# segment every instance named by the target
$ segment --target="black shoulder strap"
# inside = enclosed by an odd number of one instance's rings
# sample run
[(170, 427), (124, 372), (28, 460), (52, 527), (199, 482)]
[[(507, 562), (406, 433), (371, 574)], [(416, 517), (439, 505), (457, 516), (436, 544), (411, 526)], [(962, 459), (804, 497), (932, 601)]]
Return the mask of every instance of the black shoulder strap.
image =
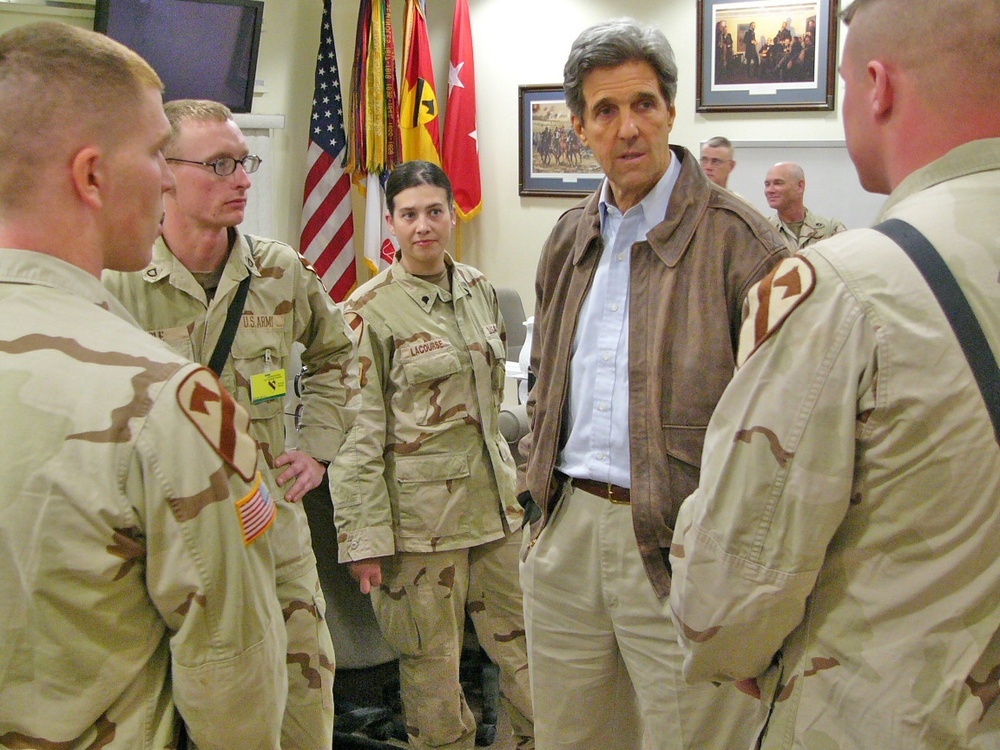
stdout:
[(944, 261), (934, 247), (921, 232), (907, 222), (897, 219), (889, 219), (873, 227), (896, 242), (908, 255), (920, 271), (935, 295), (957, 337), (974, 375), (993, 423), (996, 439), (1000, 444), (1000, 369), (976, 316), (957, 282)]
[[(221, 376), (221, 372), (229, 356), (239, 321), (244, 308), (252, 275), (249, 271), (247, 276), (239, 283), (234, 297), (228, 309), (225, 323), (219, 339), (208, 366), (217, 376)], [(244, 235), (249, 247), (253, 247), (250, 236)]]

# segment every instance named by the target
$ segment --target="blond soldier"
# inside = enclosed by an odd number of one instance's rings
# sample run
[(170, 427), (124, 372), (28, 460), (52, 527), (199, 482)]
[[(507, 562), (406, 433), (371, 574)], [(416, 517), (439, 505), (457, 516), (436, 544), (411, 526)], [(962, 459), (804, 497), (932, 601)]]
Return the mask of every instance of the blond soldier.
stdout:
[[(222, 383), (251, 415), (251, 432), (260, 445), (261, 463), (278, 506), (278, 517), (271, 537), (276, 559), (278, 593), (287, 625), (289, 698), (281, 737), (283, 750), (325, 750), (332, 743), (334, 654), (306, 516), (299, 499), (324, 479), (325, 464), (334, 458), (356, 411), (357, 382), (346, 323), (311, 267), (292, 248), (280, 242), (245, 236), (235, 229), (243, 219), (250, 178), (261, 160), (250, 154), (245, 140), (227, 107), (213, 102), (182, 100), (166, 104), (173, 135), (165, 151), (177, 185), (166, 193), (163, 237), (154, 245), (152, 262), (138, 274), (106, 273), (103, 282), (146, 329), (185, 356), (208, 365), (220, 339), (225, 320), (241, 283), (249, 284), (229, 356), (221, 372)], [(297, 450), (286, 446), (283, 400), (295, 374), (290, 369), (292, 348), (297, 342), (303, 346), (302, 411)]]
[(794, 252), (813, 243), (847, 230), (846, 226), (837, 219), (819, 216), (804, 206), (805, 181), (804, 172), (800, 165), (790, 162), (781, 162), (772, 166), (765, 178), (764, 185), (765, 197), (769, 206), (777, 212), (769, 221), (776, 228), (789, 249)]
[[(690, 680), (733, 680), (761, 702), (756, 732), (762, 748), (985, 750), (1000, 747), (1000, 450), (983, 396), (948, 320), (920, 271), (895, 242), (872, 230), (854, 230), (808, 248), (754, 290), (740, 345), (740, 368), (719, 404), (706, 435), (700, 487), (682, 506), (670, 553), (674, 573), (671, 602), (688, 651), (684, 672)], [(881, 216), (911, 223), (936, 247), (985, 331), (987, 357), (1000, 350), (1000, 216), (996, 210), (1000, 187), (1000, 8), (999, 0), (857, 0), (843, 15), (849, 26), (842, 63), (846, 141), (864, 189), (890, 195)], [(935, 59), (927, 60), (925, 39), (935, 38)]]
[(147, 263), (171, 177), (161, 151), (169, 133), (158, 76), (138, 56), (101, 35), (53, 23), (21, 27), (0, 38), (0, 244), (0, 300), (0, 408), (4, 425), (0, 463), (0, 747), (135, 750), (179, 747), (182, 729), (201, 750), (277, 749), (286, 690), (284, 634), (266, 531), (277, 511), (260, 474), (246, 415), (206, 369), (191, 364), (142, 332), (97, 280), (102, 268), (137, 269)]
[(347, 303), (348, 320), (358, 333), (362, 392), (361, 413), (331, 471), (340, 490), (334, 499), (341, 562), (347, 562), (363, 593), (371, 593), (377, 619), (387, 641), (398, 650), (402, 699), (410, 748), (473, 748), (477, 725), (459, 686), (459, 661), (465, 612), (471, 616), (481, 645), (500, 668), (502, 695), (520, 748), (534, 747), (521, 599), (517, 578), (517, 556), (523, 512), (514, 497), (515, 465), (497, 424), (505, 374), (505, 333), (494, 288), (477, 270), (453, 261), (445, 250), (455, 218), (451, 185), (439, 166), (416, 160), (399, 166), (385, 186), (390, 226), (400, 243), (396, 263), (356, 291)]

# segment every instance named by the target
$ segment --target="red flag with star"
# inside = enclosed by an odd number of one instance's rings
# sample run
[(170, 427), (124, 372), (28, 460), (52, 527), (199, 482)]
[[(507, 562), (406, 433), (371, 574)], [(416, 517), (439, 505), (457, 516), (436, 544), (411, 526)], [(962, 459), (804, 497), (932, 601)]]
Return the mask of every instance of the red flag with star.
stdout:
[(482, 204), (476, 109), (475, 77), (472, 39), (468, 0), (456, 0), (449, 72), (449, 86), (444, 133), (443, 167), (452, 182), (458, 215), (464, 220), (472, 219), (481, 209)]

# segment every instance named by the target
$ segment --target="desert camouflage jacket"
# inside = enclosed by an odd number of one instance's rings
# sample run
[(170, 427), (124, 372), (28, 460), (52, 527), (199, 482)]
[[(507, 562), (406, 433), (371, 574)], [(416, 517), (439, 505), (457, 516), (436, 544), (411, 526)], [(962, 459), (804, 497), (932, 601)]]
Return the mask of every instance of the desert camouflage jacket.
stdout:
[[(748, 687), (760, 693), (762, 725), (770, 711), (762, 748), (919, 749), (1000, 747), (1000, 538), (1000, 452), (985, 405), (952, 329), (920, 272), (895, 242), (867, 228), (837, 236), (785, 262), (753, 292), (740, 346), (740, 368), (719, 404), (707, 433), (700, 488), (682, 505), (670, 557), (674, 573), (671, 603), (688, 651), (684, 674), (693, 680), (757, 679)], [(968, 143), (908, 177), (891, 196), (882, 215), (911, 222), (935, 245), (963, 289), (995, 353), (1000, 350), (1000, 213), (1000, 139)]]
[[(283, 496), (273, 479), (285, 469), (274, 470), (274, 459), (287, 448), (282, 396), (256, 400), (251, 392), (252, 377), (283, 372), (286, 389), (291, 389), (295, 373), (290, 370), (292, 347), (297, 342), (303, 345), (302, 362), (306, 369), (301, 379), (302, 418), (297, 447), (316, 459), (332, 461), (357, 410), (357, 376), (352, 353), (352, 343), (340, 309), (333, 303), (316, 274), (290, 246), (275, 241), (255, 238), (251, 249), (242, 233), (236, 239), (214, 298), (209, 303), (201, 286), (160, 238), (155, 244), (151, 263), (141, 272), (126, 274), (105, 271), (103, 282), (145, 328), (184, 356), (206, 365), (213, 354), (238, 285), (249, 273), (252, 277), (242, 316), (220, 381), (252, 416), (251, 432), (259, 444), (276, 499)], [(273, 536), (281, 579), (293, 576), (312, 560), (308, 523), (302, 505), (278, 502), (279, 516)]]
[(243, 748), (276, 750), (286, 690), (284, 626), (275, 591), (273, 562), (264, 530), (274, 515), (273, 502), (260, 487), (256, 448), (247, 431), (248, 419), (208, 371), (185, 361), (142, 332), (92, 275), (36, 252), (0, 249), (0, 413), (4, 414), (0, 456), (0, 747), (131, 750), (176, 748), (178, 708), (200, 750)]
[(779, 233), (789, 249), (793, 252), (839, 233), (847, 231), (847, 227), (837, 219), (821, 217), (806, 209), (804, 220), (798, 236), (776, 215), (772, 216), (769, 220)]
[(398, 262), (355, 291), (345, 306), (348, 322), (357, 332), (362, 398), (360, 415), (330, 473), (340, 492), (334, 498), (341, 562), (391, 555), (396, 551), (423, 552), (461, 548), (491, 541), (520, 528), (523, 513), (514, 495), (515, 471), (509, 448), (499, 432), (498, 417), (505, 376), (505, 333), (494, 289), (479, 271), (445, 257), (452, 276), (451, 293), (408, 273)]

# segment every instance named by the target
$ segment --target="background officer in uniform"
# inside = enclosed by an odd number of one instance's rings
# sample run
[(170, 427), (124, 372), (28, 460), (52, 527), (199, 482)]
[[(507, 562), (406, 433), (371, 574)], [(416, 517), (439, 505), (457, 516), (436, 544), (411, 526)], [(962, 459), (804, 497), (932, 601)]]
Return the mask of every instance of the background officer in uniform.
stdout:
[[(860, 228), (812, 245), (753, 290), (740, 347), (740, 368), (719, 403), (705, 441), (700, 487), (682, 506), (670, 554), (674, 574), (671, 601), (688, 654), (684, 673), (690, 680), (733, 680), (759, 700), (758, 747), (931, 750), (1000, 748), (1000, 439), (957, 337), (923, 274), (895, 241), (874, 230)], [(857, 0), (843, 14), (849, 26), (840, 69), (845, 85), (843, 109), (847, 147), (866, 191), (889, 194), (881, 219), (905, 220), (935, 247), (985, 333), (981, 354), (994, 366), (1000, 346), (1000, 13), (999, 0)], [(928, 60), (925, 40), (934, 38), (936, 54)], [(996, 407), (1000, 393), (986, 389)]]
[(837, 219), (827, 218), (814, 213), (804, 206), (805, 177), (801, 166), (792, 162), (781, 162), (772, 166), (766, 175), (764, 183), (765, 197), (769, 206), (777, 212), (769, 221), (775, 227), (790, 250), (794, 252), (813, 243), (847, 230), (846, 226)]
[[(260, 445), (261, 463), (278, 505), (278, 517), (271, 537), (276, 559), (278, 593), (287, 626), (289, 698), (281, 737), (283, 750), (326, 750), (332, 742), (334, 655), (305, 512), (299, 499), (324, 479), (325, 463), (334, 458), (356, 413), (357, 380), (352, 358), (352, 345), (341, 311), (331, 300), (315, 272), (293, 248), (276, 241), (245, 236), (236, 229), (244, 217), (250, 175), (259, 164), (226, 106), (210, 101), (178, 100), (165, 105), (172, 135), (165, 151), (176, 184), (166, 193), (163, 235), (154, 246), (152, 262), (139, 273), (105, 273), (104, 283), (146, 329), (184, 355), (204, 364), (210, 363), (240, 283), (249, 283), (230, 354), (221, 372), (221, 381), (251, 416), (251, 432)], [(283, 401), (295, 373), (289, 371), (293, 344), (303, 345), (302, 409), (297, 449), (286, 449)]]
[(285, 638), (267, 535), (276, 510), (260, 474), (247, 417), (208, 370), (189, 363), (140, 330), (97, 280), (103, 268), (133, 271), (147, 264), (162, 212), (162, 194), (173, 182), (161, 150), (169, 137), (158, 75), (134, 53), (101, 35), (56, 23), (20, 27), (0, 38), (0, 247), (0, 301), (0, 574), (0, 747), (131, 750), (177, 747), (182, 717), (188, 736), (201, 750), (276, 749), (286, 693)]
[(339, 492), (334, 496), (340, 555), (371, 600), (384, 637), (399, 653), (401, 693), (411, 748), (473, 748), (476, 724), (459, 685), (459, 662), (466, 611), (471, 616), (479, 641), (501, 672), (501, 690), (519, 748), (534, 748), (521, 596), (516, 575), (522, 513), (514, 495), (515, 467), (497, 422), (505, 378), (505, 334), (495, 290), (479, 271), (452, 260), (445, 251), (455, 219), (451, 184), (439, 166), (415, 160), (398, 166), (385, 185), (389, 224), (400, 244), (395, 264), (356, 290), (346, 304), (348, 322), (357, 331), (363, 405), (355, 425), (330, 472)]

